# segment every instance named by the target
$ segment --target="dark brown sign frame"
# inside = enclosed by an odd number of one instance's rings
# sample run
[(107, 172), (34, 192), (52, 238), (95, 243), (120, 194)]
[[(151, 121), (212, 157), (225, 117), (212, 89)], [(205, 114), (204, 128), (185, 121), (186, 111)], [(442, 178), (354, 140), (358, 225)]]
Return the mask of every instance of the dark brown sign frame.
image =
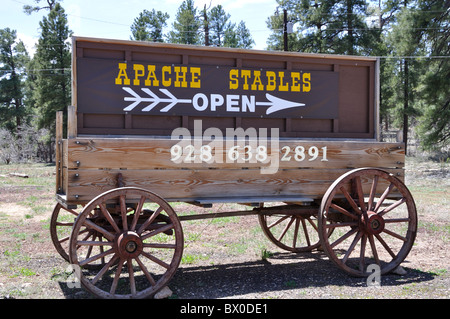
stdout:
[(279, 128), (280, 137), (377, 139), (378, 103), (378, 62), (376, 58), (233, 49), (74, 37), (73, 42), (73, 103), (77, 112), (77, 133), (84, 135), (138, 135), (169, 136), (175, 128), (184, 127), (193, 130), (194, 120), (201, 120), (211, 127), (225, 128)]

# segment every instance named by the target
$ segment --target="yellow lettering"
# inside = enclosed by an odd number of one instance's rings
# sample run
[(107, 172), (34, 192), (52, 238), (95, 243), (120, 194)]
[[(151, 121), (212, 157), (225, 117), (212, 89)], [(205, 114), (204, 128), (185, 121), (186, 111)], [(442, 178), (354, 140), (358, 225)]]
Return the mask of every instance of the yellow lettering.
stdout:
[(300, 92), (301, 87), (300, 84), (299, 79), (300, 81), (300, 73), (298, 72), (292, 72), (291, 75), (292, 80), (291, 91), (294, 92)]
[(135, 72), (134, 80), (133, 81), (133, 85), (138, 86), (140, 85), (140, 82), (139, 77), (140, 77), (144, 76), (145, 72), (145, 69), (143, 65), (139, 64), (135, 64), (134, 63), (133, 68)]
[(238, 89), (239, 86), (238, 75), (239, 70), (237, 69), (231, 69), (229, 72), (229, 78), (230, 80), (229, 85), (229, 89)]
[(311, 74), (309, 73), (304, 73), (302, 78), (303, 82), (303, 92), (310, 92), (311, 88), (311, 84), (310, 82), (311, 78)]
[(264, 86), (261, 81), (260, 74), (261, 76), (261, 72), (259, 71), (254, 71), (254, 75), (255, 77), (252, 85), (251, 86), (251, 90), (258, 90), (262, 91), (264, 90)]
[(201, 72), (201, 68), (199, 67), (191, 67), (190, 70), (191, 76), (191, 80), (190, 87), (193, 88), (201, 88), (201, 82), (199, 76), (200, 78)]
[(276, 88), (276, 76), (275, 72), (271, 71), (266, 71), (267, 81), (266, 90), (269, 91), (274, 91)]
[(115, 80), (115, 84), (118, 85), (122, 85), (122, 77), (123, 79), (123, 84), (126, 85), (130, 85), (130, 80), (127, 75), (126, 71), (127, 67), (127, 63), (119, 63), (118, 65), (119, 71), (118, 75)]
[[(145, 81), (145, 86), (159, 86), (159, 81), (156, 76), (155, 71), (155, 65), (148, 65), (147, 67), (148, 71), (148, 75), (146, 80)], [(153, 80), (153, 81), (151, 80), (152, 78)]]
[(162, 85), (166, 87), (172, 86), (171, 85), (171, 78), (166, 78), (167, 75), (165, 74), (171, 74), (171, 66), (163, 66), (162, 69)]
[(245, 78), (244, 79), (243, 89), (246, 90), (248, 90), (249, 89), (248, 80), (251, 76), (251, 71), (249, 70), (241, 70), (241, 77)]
[(174, 70), (176, 74), (176, 76), (174, 84), (175, 87), (187, 87), (187, 83), (186, 78), (187, 67), (174, 67)]
[(278, 72), (278, 75), (280, 79), (279, 91), (289, 91), (289, 84), (287, 83), (283, 83), (284, 77), (284, 73), (285, 72), (282, 71)]

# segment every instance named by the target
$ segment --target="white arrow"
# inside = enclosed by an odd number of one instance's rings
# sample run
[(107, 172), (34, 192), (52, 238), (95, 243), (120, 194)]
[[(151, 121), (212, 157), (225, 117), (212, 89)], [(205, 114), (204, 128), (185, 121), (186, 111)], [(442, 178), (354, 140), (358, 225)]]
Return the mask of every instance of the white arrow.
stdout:
[(303, 103), (294, 102), (282, 99), (271, 95), (267, 93), (266, 94), (266, 98), (271, 102), (256, 102), (256, 105), (266, 105), (270, 106), (266, 111), (267, 115), (275, 112), (289, 108), (305, 106), (305, 104)]
[[(128, 87), (123, 87), (121, 88), (132, 96), (124, 97), (124, 101), (131, 101), (132, 103), (122, 110), (127, 111), (131, 111), (138, 105), (143, 102), (152, 102), (141, 111), (148, 112), (160, 103), (170, 103), (159, 111), (161, 112), (167, 112), (173, 108), (177, 103), (192, 103), (192, 99), (178, 99), (166, 89), (160, 89), (158, 90), (168, 97), (166, 98), (160, 98), (149, 89), (147, 88), (140, 89), (150, 97), (141, 97), (132, 89)], [(305, 106), (305, 104), (303, 103), (294, 102), (282, 99), (266, 93), (266, 97), (269, 102), (255, 102), (256, 105), (261, 106), (270, 106), (266, 111), (266, 115), (289, 108)]]
[(122, 89), (129, 93), (133, 97), (124, 97), (124, 101), (132, 101), (133, 103), (126, 107), (123, 111), (129, 111), (133, 110), (136, 106), (142, 102), (152, 102), (151, 104), (141, 110), (144, 112), (148, 112), (154, 108), (154, 107), (160, 103), (167, 102), (171, 104), (160, 110), (160, 112), (167, 112), (175, 105), (179, 103), (192, 103), (192, 99), (178, 99), (174, 96), (166, 89), (158, 89), (163, 93), (170, 98), (160, 98), (150, 90), (147, 88), (142, 88), (142, 91), (149, 95), (151, 97), (141, 97), (130, 88), (128, 87), (122, 87)]

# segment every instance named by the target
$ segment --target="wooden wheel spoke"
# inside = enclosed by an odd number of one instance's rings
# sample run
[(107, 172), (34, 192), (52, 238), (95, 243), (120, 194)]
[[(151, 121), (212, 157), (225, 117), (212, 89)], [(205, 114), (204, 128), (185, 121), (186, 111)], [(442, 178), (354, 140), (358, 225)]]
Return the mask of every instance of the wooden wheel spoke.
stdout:
[(77, 241), (77, 245), (84, 246), (112, 246), (113, 244), (113, 242), (95, 241)]
[(367, 210), (364, 199), (364, 195), (360, 176), (356, 176), (354, 179), (357, 193), (359, 204), (359, 206), (364, 215), (366, 216)]
[(412, 219), (408, 218), (396, 218), (394, 219), (384, 219), (384, 221), (386, 224), (389, 223), (397, 223), (408, 222)]
[(390, 235), (391, 236), (400, 240), (404, 242), (408, 241), (407, 240), (407, 238), (402, 236), (387, 229), (384, 229), (383, 232)]
[(119, 281), (122, 270), (123, 264), (125, 260), (121, 258), (119, 261), (116, 271), (113, 281), (113, 282), (110, 288), (110, 294), (115, 294), (116, 289), (117, 287), (118, 281)]
[(331, 223), (326, 225), (325, 228), (331, 228), (329, 229), (340, 227), (353, 227), (358, 225), (358, 222), (341, 222), (337, 223)]
[(362, 212), (360, 208), (358, 206), (354, 200), (345, 188), (343, 187), (344, 186), (340, 187), (340, 190), (343, 194), (351, 206), (355, 211), (356, 213), (361, 214), (362, 214)]
[(111, 241), (113, 241), (115, 236), (102, 227), (98, 225), (97, 225), (91, 221), (86, 219), (83, 224), (87, 226), (86, 227), (93, 229), (103, 234), (105, 238), (106, 238)]
[(295, 223), (295, 227), (293, 241), (292, 247), (294, 247), (295, 249), (296, 246), (298, 234), (299, 226), (301, 218), (296, 218)]
[(356, 220), (359, 218), (357, 216), (351, 213), (342, 207), (333, 203), (331, 203), (330, 207), (349, 217)]
[(374, 200), (378, 183), (379, 176), (377, 175), (375, 175), (373, 180), (370, 192), (368, 201), (367, 208), (369, 211), (373, 210), (374, 206)]
[(336, 246), (345, 240), (353, 234), (359, 230), (356, 228), (352, 229), (351, 229), (345, 234), (339, 238), (330, 245), (332, 248)]
[(146, 252), (142, 252), (142, 255), (159, 265), (167, 269), (169, 269), (170, 265), (169, 265), (163, 261), (156, 257)]
[(374, 212), (378, 212), (379, 207), (380, 208), (384, 201), (387, 197), (394, 187), (395, 185), (391, 182), (390, 184), (383, 193), (382, 195), (376, 204), (374, 210)]
[(136, 208), (132, 222), (131, 227), (130, 225), (130, 230), (134, 231), (136, 227), (139, 217), (146, 199), (146, 197), (142, 196), (141, 196), (140, 200)]
[(375, 235), (378, 240), (389, 254), (390, 254), (391, 257), (394, 258), (396, 257), (395, 253), (393, 252), (389, 246), (382, 238), (379, 234), (377, 234)]
[(151, 232), (143, 236), (142, 235), (142, 240), (144, 240), (148, 238), (152, 237), (158, 234), (169, 230), (174, 228), (174, 225), (172, 224), (167, 224), (166, 226), (162, 226)]
[(114, 229), (117, 233), (120, 233), (120, 230), (116, 223), (109, 212), (106, 208), (103, 203), (102, 203), (98, 205), (100, 209), (100, 210), (109, 223)]
[(277, 225), (286, 219), (290, 217), (289, 215), (284, 215), (286, 216), (283, 216), (271, 224), (267, 226), (268, 228), (269, 229), (270, 229), (275, 226)]
[(119, 257), (116, 255), (114, 255), (107, 264), (106, 263), (93, 279), (92, 280), (91, 282), (94, 286), (98, 281), (106, 272), (117, 260)]
[(360, 254), (359, 263), (359, 267), (360, 271), (363, 271), (365, 268), (365, 254), (367, 239), (367, 235), (364, 234), (362, 237), (361, 241)]
[(375, 244), (374, 240), (374, 236), (370, 235), (368, 235), (368, 237), (372, 252), (375, 260), (378, 266), (379, 264), (380, 266), (380, 262), (377, 250)]
[(155, 281), (149, 272), (147, 268), (142, 262), (139, 258), (140, 257), (136, 257), (135, 259), (137, 262), (139, 266), (144, 273), (147, 279), (153, 287), (154, 285), (155, 287), (156, 283)]
[(65, 227), (72, 227), (74, 223), (72, 222), (56, 222), (56, 226)]
[(66, 236), (68, 237), (64, 237), (58, 240), (58, 241), (60, 244), (65, 242), (70, 239), (70, 236)]
[(305, 220), (305, 219), (302, 218), (301, 220), (304, 236), (305, 234), (306, 243), (307, 241), (307, 246), (311, 246), (311, 243), (309, 234)]
[(391, 211), (404, 203), (406, 203), (406, 199), (405, 198), (401, 198), (401, 199), (395, 202), (389, 206), (385, 208), (380, 212), (378, 213), (381, 217), (382, 216), (387, 213)]
[(151, 243), (145, 243), (144, 242), (143, 247), (149, 248), (164, 249), (175, 249), (176, 247), (176, 245), (174, 244), (169, 244)]
[(317, 224), (312, 221), (311, 218), (310, 219), (309, 217), (305, 219), (308, 220), (308, 221), (315, 230), (316, 231), (318, 232), (318, 229)]
[(295, 217), (293, 216), (292, 216), (290, 221), (289, 222), (285, 227), (280, 235), (278, 239), (278, 241), (281, 241), (282, 240), (289, 229), (294, 221)]
[(163, 210), (164, 209), (160, 206), (141, 226), (138, 230), (137, 233), (140, 235), (156, 218)]
[(348, 258), (353, 251), (356, 245), (361, 238), (363, 234), (362, 232), (357, 232), (357, 233), (354, 238), (351, 244), (347, 250), (342, 260), (342, 262), (345, 264), (347, 262)]
[(88, 258), (79, 263), (80, 266), (84, 266), (108, 255), (114, 253), (114, 249), (110, 249), (101, 253)]

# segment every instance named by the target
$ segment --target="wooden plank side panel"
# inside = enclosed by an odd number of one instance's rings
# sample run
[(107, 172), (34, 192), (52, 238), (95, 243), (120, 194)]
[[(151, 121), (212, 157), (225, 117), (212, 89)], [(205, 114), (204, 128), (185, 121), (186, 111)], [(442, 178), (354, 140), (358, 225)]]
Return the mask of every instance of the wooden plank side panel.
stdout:
[[(133, 187), (140, 187), (154, 192), (168, 200), (187, 201), (204, 198), (262, 197), (271, 198), (278, 198), (282, 196), (294, 196), (320, 199), (331, 184), (340, 176), (349, 170), (341, 169), (297, 169), (281, 170), (274, 174), (268, 175), (262, 175), (259, 170), (251, 169), (247, 170), (69, 170), (69, 192), (66, 197), (70, 201), (76, 201), (85, 202), (106, 191), (117, 187), (117, 175), (121, 173), (124, 186)], [(402, 169), (393, 169), (389, 171), (402, 179), (404, 174)], [(387, 187), (380, 182), (377, 192), (381, 193)], [(368, 191), (371, 185), (363, 179), (364, 189)]]
[[(361, 142), (294, 140), (285, 140), (278, 143), (272, 143), (265, 141), (238, 142), (229, 144), (225, 142), (207, 142), (199, 140), (193, 142), (165, 139), (108, 139), (69, 139), (68, 144), (68, 168), (73, 169), (151, 169), (159, 168), (178, 169), (243, 168), (276, 167), (280, 169), (295, 168), (323, 168), (327, 169), (336, 168), (381, 167), (389, 168), (404, 167), (404, 146), (400, 143)], [(171, 147), (177, 144), (181, 147), (177, 150), (184, 152), (176, 162), (171, 154)], [(201, 158), (201, 147), (208, 144), (211, 148), (211, 157), (208, 161), (206, 154)], [(238, 160), (233, 160), (233, 156), (237, 156)], [(267, 148), (258, 149), (259, 145)], [(250, 160), (244, 161), (251, 156)], [(237, 148), (232, 149), (233, 145)]]

